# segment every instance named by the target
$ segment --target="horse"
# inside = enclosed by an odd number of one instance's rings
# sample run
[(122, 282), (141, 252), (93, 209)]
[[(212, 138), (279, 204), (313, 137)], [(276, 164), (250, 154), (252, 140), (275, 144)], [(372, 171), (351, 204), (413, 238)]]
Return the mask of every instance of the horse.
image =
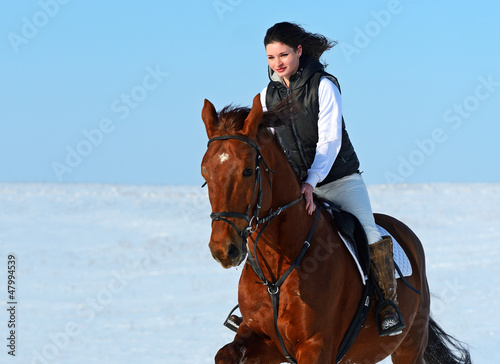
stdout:
[(380, 337), (377, 329), (375, 305), (371, 305), (357, 338), (344, 356), (339, 358), (339, 348), (359, 305), (363, 290), (363, 283), (348, 250), (340, 239), (336, 225), (328, 212), (320, 209), (311, 217), (306, 211), (298, 178), (288, 161), (272, 128), (278, 121), (263, 111), (258, 94), (254, 99), (251, 109), (227, 106), (218, 113), (212, 103), (205, 99), (202, 111), (202, 117), (209, 141), (201, 166), (201, 173), (208, 187), (209, 200), (212, 208), (212, 226), (209, 247), (212, 256), (224, 268), (236, 267), (245, 260), (238, 286), (238, 301), (242, 319), (233, 341), (220, 349), (215, 356), (215, 364), (242, 363), (250, 364), (265, 363), (376, 363), (391, 355), (392, 363), (470, 363), (470, 355), (465, 345), (444, 332), (430, 316), (430, 295), (426, 274), (424, 250), (417, 236), (405, 224), (390, 216), (375, 213), (376, 222), (387, 230), (400, 244), (406, 253), (412, 266), (412, 274), (403, 285), (398, 278), (397, 293), (401, 314), (406, 326), (400, 335)]

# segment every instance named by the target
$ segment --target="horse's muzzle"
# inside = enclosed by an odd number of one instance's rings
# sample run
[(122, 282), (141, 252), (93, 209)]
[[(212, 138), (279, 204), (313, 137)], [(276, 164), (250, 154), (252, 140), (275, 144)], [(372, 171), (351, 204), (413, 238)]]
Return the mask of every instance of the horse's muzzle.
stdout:
[(224, 244), (217, 242), (211, 241), (209, 245), (213, 258), (222, 265), (223, 268), (228, 268), (235, 267), (239, 265), (243, 262), (246, 257), (247, 253), (246, 242), (242, 240), (237, 242), (232, 242)]

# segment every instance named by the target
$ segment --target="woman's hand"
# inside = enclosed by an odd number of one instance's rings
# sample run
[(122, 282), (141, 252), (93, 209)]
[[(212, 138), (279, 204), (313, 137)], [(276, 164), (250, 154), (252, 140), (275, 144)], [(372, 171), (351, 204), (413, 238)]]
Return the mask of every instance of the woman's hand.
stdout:
[(316, 206), (313, 201), (313, 188), (310, 184), (306, 183), (303, 183), (301, 187), (301, 192), (304, 196), (306, 203), (306, 209), (309, 215), (312, 215), (316, 208)]

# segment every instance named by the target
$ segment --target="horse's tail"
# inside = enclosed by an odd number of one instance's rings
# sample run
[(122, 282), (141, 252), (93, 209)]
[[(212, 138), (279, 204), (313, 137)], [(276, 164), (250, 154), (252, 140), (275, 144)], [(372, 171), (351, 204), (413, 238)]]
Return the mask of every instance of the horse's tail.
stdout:
[(471, 357), (468, 348), (461, 342), (449, 335), (431, 318), (429, 320), (429, 334), (428, 343), (424, 355), (424, 359), (426, 363), (467, 364), (471, 364)]

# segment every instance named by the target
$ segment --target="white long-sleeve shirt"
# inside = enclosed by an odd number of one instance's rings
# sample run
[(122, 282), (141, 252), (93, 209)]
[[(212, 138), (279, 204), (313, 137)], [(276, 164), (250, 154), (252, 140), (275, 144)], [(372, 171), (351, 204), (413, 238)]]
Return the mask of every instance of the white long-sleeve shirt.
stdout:
[[(318, 94), (319, 107), (318, 124), (318, 142), (316, 146), (316, 152), (314, 160), (308, 172), (308, 176), (305, 182), (309, 184), (314, 188), (319, 183), (324, 180), (330, 171), (340, 150), (342, 141), (342, 107), (341, 96), (339, 90), (334, 83), (324, 77), (320, 79)], [(261, 93), (261, 101), (264, 111), (267, 111), (266, 100), (267, 86)]]

